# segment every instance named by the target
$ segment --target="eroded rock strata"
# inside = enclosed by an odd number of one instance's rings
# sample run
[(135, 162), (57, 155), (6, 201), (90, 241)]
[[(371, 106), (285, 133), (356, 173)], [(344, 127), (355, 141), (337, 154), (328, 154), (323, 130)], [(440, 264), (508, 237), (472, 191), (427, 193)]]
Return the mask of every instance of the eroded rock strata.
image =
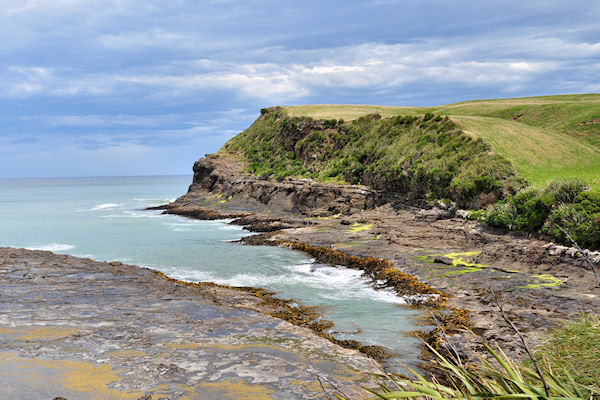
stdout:
[[(348, 256), (379, 258), (389, 262), (397, 271), (415, 276), (424, 286), (444, 293), (448, 301), (441, 310), (436, 311), (443, 325), (452, 333), (457, 345), (466, 353), (478, 347), (479, 338), (459, 328), (467, 327), (487, 340), (498, 341), (508, 352), (521, 353), (515, 335), (501, 318), (490, 291), (497, 294), (507, 313), (521, 330), (529, 334), (533, 342), (545, 330), (582, 312), (600, 312), (600, 291), (586, 260), (576, 249), (556, 245), (539, 237), (494, 230), (464, 219), (453, 209), (426, 209), (407, 206), (393, 207), (377, 192), (362, 186), (344, 186), (289, 179), (280, 181), (264, 179), (244, 173), (242, 164), (225, 155), (208, 155), (194, 165), (194, 180), (187, 194), (166, 206), (165, 212), (199, 218), (238, 218), (233, 222), (247, 226), (249, 230), (271, 233), (245, 240), (250, 243), (305, 246), (340, 252)], [(596, 264), (600, 263), (600, 253), (587, 251), (587, 256)], [(382, 276), (364, 270), (377, 280)], [(437, 344), (440, 335), (428, 338)]]
[(361, 185), (342, 185), (317, 183), (304, 179), (288, 179), (274, 181), (243, 172), (242, 165), (230, 158), (226, 158), (215, 155), (208, 155), (194, 164), (194, 177), (188, 193), (169, 206), (169, 211), (177, 214), (193, 213), (194, 208), (202, 210), (206, 206), (217, 205), (222, 212), (230, 209), (232, 214), (237, 216), (239, 212), (257, 212), (295, 215), (348, 214), (373, 208), (382, 203), (380, 192)]

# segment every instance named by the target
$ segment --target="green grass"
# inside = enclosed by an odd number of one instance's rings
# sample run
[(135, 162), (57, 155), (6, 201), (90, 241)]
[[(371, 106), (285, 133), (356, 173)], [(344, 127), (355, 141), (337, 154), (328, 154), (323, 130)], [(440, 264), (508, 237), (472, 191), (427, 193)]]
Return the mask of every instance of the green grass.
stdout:
[(548, 335), (543, 343), (536, 352), (536, 358), (545, 361), (554, 374), (564, 379), (570, 374), (575, 381), (585, 386), (590, 386), (600, 391), (600, 320), (599, 316), (584, 315), (579, 320), (569, 323), (562, 328), (554, 331)]
[(378, 113), (385, 118), (401, 115), (422, 115), (429, 112), (439, 115), (448, 115), (470, 134), (489, 143), (493, 151), (512, 162), (519, 173), (533, 184), (539, 187), (556, 180), (580, 179), (590, 184), (593, 190), (600, 191), (600, 94), (584, 94), (580, 95), (545, 96), (523, 98), (470, 101), (434, 107), (406, 107), (351, 105), (316, 105), (288, 106), (284, 108), (290, 116), (308, 116), (318, 119), (341, 119), (351, 121), (368, 114)]
[(363, 116), (374, 113), (378, 113), (384, 118), (400, 115), (422, 115), (429, 111), (429, 108), (406, 107), (387, 106), (365, 105), (302, 105), (300, 106), (287, 106), (283, 108), (287, 110), (290, 117), (310, 117), (316, 119), (342, 119), (345, 121), (351, 121)]
[(489, 117), (469, 116), (456, 116), (453, 117), (466, 132), (480, 138), (489, 143), (494, 151), (511, 161), (520, 174), (530, 181), (534, 186), (541, 187), (552, 181), (559, 180), (579, 179), (595, 187), (596, 190), (600, 189), (600, 148), (587, 142), (551, 129), (530, 126), (514, 121)]

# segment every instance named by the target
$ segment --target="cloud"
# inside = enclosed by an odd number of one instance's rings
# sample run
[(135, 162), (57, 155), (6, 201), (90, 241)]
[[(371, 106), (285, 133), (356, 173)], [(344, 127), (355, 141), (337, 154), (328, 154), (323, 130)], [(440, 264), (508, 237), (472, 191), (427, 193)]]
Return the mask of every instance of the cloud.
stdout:
[(317, 0), (302, 2), (263, 0), (252, 2), (233, 0), (142, 2), (130, 0), (0, 0), (0, 140), (7, 146), (0, 150), (7, 161), (11, 151), (41, 154), (50, 148), (74, 159), (77, 151), (107, 155), (122, 145), (138, 157), (147, 145), (149, 154), (158, 154), (161, 148), (199, 154), (217, 149), (229, 137), (249, 125), (261, 107), (277, 104), (310, 103), (370, 103), (406, 105), (433, 105), (472, 99), (561, 93), (598, 92), (600, 71), (600, 4), (575, 0), (567, 9), (561, 1), (505, 2), (378, 0), (367, 2), (325, 2)]
[[(10, 89), (4, 94), (10, 96), (31, 96), (40, 93), (55, 96), (67, 96), (117, 94), (121, 90), (159, 91), (160, 95), (183, 96), (206, 90), (224, 90), (241, 97), (282, 101), (290, 101), (311, 96), (323, 89), (338, 88), (370, 90), (401, 89), (403, 85), (414, 82), (488, 86), (494, 89), (508, 82), (522, 83), (533, 80), (553, 71), (571, 67), (565, 60), (538, 60), (512, 56), (508, 54), (499, 56), (490, 61), (478, 57), (480, 44), (442, 48), (436, 48), (442, 43), (421, 43), (388, 45), (379, 43), (369, 43), (332, 49), (321, 49), (302, 54), (292, 54), (288, 63), (240, 63), (214, 60), (191, 60), (187, 64), (177, 63), (157, 64), (147, 73), (148, 68), (113, 74), (86, 74), (71, 76), (72, 70), (52, 71), (43, 67), (13, 67), (12, 83), (6, 82)], [(584, 49), (589, 54), (595, 54), (596, 45), (569, 44)], [(570, 46), (563, 41), (563, 48)]]

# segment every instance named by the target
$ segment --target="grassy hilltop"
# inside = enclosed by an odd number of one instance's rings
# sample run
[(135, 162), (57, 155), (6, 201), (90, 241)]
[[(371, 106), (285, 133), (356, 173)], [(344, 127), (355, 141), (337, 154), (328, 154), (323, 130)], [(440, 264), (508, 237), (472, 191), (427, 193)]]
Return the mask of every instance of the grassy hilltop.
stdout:
[(600, 94), (586, 94), (506, 99), (470, 101), (428, 108), (350, 105), (314, 105), (285, 107), (291, 117), (307, 116), (317, 119), (342, 119), (350, 121), (370, 113), (378, 113), (385, 118), (401, 115), (423, 115), (429, 112), (438, 115), (447, 115), (467, 134), (480, 138), (490, 145), (493, 151), (510, 161), (521, 175), (534, 185), (541, 186), (555, 180), (580, 179), (591, 185), (596, 190), (600, 190)]
[(299, 177), (341, 184), (363, 184), (381, 190), (388, 199), (429, 200), (448, 199), (456, 202), (460, 208), (482, 209), (474, 217), (491, 225), (531, 232), (544, 232), (559, 241), (568, 242), (561, 229), (566, 228), (575, 239), (585, 246), (600, 247), (600, 94), (590, 94), (475, 101), (425, 108), (353, 105), (318, 105), (275, 107), (261, 110), (261, 116), (247, 129), (229, 141), (219, 152), (245, 161), (248, 170), (255, 174), (274, 178)]

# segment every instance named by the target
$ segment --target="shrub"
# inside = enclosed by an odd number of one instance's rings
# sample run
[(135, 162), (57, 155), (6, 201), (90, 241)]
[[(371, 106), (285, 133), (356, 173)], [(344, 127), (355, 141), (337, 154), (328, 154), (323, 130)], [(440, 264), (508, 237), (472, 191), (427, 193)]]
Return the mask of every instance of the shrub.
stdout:
[(559, 226), (566, 230), (571, 236), (580, 246), (589, 247), (596, 247), (600, 246), (600, 193), (582, 192), (573, 201), (573, 203), (562, 203), (554, 208), (544, 225), (542, 231), (561, 242), (566, 243), (570, 242)]
[(514, 225), (516, 229), (523, 231), (528, 231), (532, 232), (537, 231), (543, 226), (550, 213), (552, 206), (554, 203), (554, 199), (551, 195), (542, 193), (535, 189), (528, 189), (521, 192), (508, 200), (516, 207), (517, 214), (514, 220)]
[(497, 203), (486, 211), (485, 222), (490, 225), (515, 230), (534, 232), (543, 232), (559, 242), (570, 244), (569, 240), (559, 227), (565, 229), (580, 246), (589, 247), (600, 247), (600, 193), (584, 191), (589, 189), (584, 183), (574, 181), (550, 183), (543, 191), (532, 188), (523, 190), (515, 195), (507, 197), (504, 201)]
[[(452, 121), (444, 117), (439, 118), (432, 114), (421, 117), (413, 116), (399, 116), (383, 120), (380, 114), (369, 114), (346, 124), (333, 120), (316, 121), (307, 117), (291, 118), (271, 107), (253, 125), (227, 143), (225, 147), (231, 152), (241, 154), (247, 161), (251, 172), (258, 174), (267, 174), (280, 177), (286, 174), (309, 177), (322, 180), (338, 179), (343, 176), (346, 183), (364, 183), (396, 197), (409, 198), (452, 198), (459, 206), (472, 208), (504, 196), (507, 186), (516, 191), (507, 180), (518, 182), (517, 173), (509, 162), (498, 156), (490, 154), (489, 146), (480, 140), (474, 140), (460, 131)], [(303, 165), (298, 165), (290, 160), (298, 160)]]
[(509, 198), (504, 202), (498, 203), (491, 208), (486, 216), (486, 221), (489, 225), (524, 231), (535, 231), (541, 228), (549, 214), (554, 200), (551, 196), (541, 194), (537, 189), (529, 189), (521, 192), (516, 195)]
[(469, 220), (480, 221), (480, 222), (485, 221), (485, 210), (481, 209), (479, 210), (471, 210), (467, 216), (466, 218)]
[(568, 180), (570, 181), (555, 182), (549, 183), (544, 192), (554, 197), (556, 203), (572, 203), (579, 194), (585, 191), (589, 190), (589, 186), (583, 182), (576, 180)]
[(515, 227), (514, 222), (517, 215), (517, 210), (512, 203), (508, 202), (501, 202), (497, 203), (490, 208), (486, 214), (485, 219), (486, 223), (492, 226), (501, 227), (509, 229), (514, 229)]

